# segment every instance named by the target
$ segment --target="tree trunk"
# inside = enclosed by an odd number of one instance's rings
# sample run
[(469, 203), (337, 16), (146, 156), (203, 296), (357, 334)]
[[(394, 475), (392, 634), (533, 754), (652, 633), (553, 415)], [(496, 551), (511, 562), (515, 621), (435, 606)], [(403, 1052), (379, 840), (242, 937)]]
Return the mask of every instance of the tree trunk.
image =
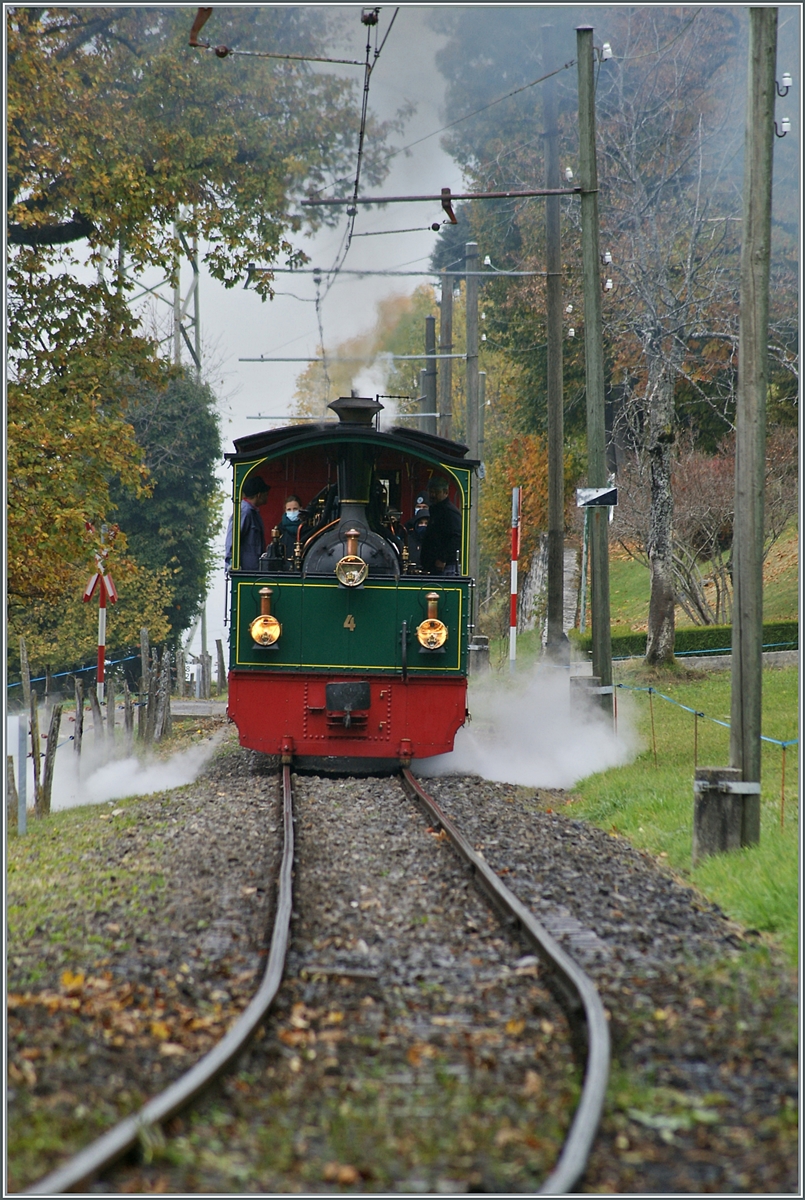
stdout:
[(671, 489), (671, 453), (674, 435), (673, 392), (673, 371), (666, 362), (659, 361), (651, 366), (649, 372), (649, 427), (648, 452), (650, 472), (651, 506), (648, 552), (651, 583), (646, 654), (646, 662), (654, 666), (673, 662), (675, 590), (674, 586), (672, 529), (673, 521), (673, 501)]

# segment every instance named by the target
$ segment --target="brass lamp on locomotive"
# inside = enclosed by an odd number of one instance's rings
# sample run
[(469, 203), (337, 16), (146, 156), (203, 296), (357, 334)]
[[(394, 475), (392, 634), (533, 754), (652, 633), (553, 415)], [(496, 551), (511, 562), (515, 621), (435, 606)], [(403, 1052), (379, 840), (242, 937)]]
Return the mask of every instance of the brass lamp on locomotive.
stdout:
[[(301, 768), (375, 771), (452, 750), (455, 733), (466, 719), (467, 649), (470, 634), (469, 517), (475, 461), (467, 459), (466, 446), (411, 429), (376, 430), (375, 415), (384, 406), (372, 399), (348, 396), (330, 404), (340, 420), (282, 428), (237, 439), (233, 454), (235, 513), (239, 512), (245, 481), (258, 474), (271, 488), (261, 513), (269, 544), (255, 570), (240, 569), (239, 521), (233, 529), (228, 713), (238, 727), (241, 745), (271, 755), (292, 756)], [(461, 513), (460, 548), (443, 575), (423, 575), (406, 541), (405, 516), (413, 516), (415, 499), (435, 476), (448, 481), (450, 500)], [(292, 550), (282, 546), (278, 527), (287, 495), (303, 496), (307, 518)]]

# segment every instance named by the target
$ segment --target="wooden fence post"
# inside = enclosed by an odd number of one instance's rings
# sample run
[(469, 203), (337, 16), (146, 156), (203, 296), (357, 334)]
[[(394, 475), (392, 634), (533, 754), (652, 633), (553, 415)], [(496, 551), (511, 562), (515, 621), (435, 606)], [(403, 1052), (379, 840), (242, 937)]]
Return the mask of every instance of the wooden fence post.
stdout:
[(104, 734), (103, 717), (98, 699), (96, 686), (90, 686), (88, 696), (93, 717), (94, 739), (94, 743), (96, 747), (102, 745), (104, 738)]
[(154, 724), (154, 741), (160, 741), (170, 730), (170, 651), (166, 646), (163, 650), (161, 669), (159, 673), (158, 691)]
[(81, 682), (76, 676), (75, 681), (75, 714), (74, 751), (80, 758), (82, 750), (84, 707), (83, 687)]
[(138, 737), (140, 741), (147, 741), (147, 702), (149, 671), (149, 637), (147, 628), (141, 628), (140, 635), (141, 663), (141, 671), (138, 704)]
[(115, 705), (115, 678), (113, 672), (107, 674), (106, 686), (107, 690), (106, 703), (106, 732), (108, 740), (113, 747), (115, 739), (115, 722), (116, 718)]
[(225, 691), (227, 682), (227, 676), (222, 644), (221, 639), (216, 639), (217, 659), (217, 680), (219, 697)]
[(31, 691), (30, 708), (31, 734), (31, 748), (33, 763), (34, 785), (34, 807), (37, 812), (40, 804), (40, 765), (41, 743), (39, 727), (38, 706), (35, 690)]
[(741, 769), (725, 767), (707, 768), (695, 768), (692, 860), (694, 867), (703, 857), (741, 848), (741, 830), (744, 796), (726, 788), (740, 783)]
[(63, 706), (62, 701), (53, 705), (48, 735), (48, 742), (45, 755), (43, 781), (40, 794), (37, 799), (37, 816), (43, 817), (51, 814), (51, 795), (56, 753), (58, 748), (58, 739)]
[(157, 703), (157, 692), (159, 677), (159, 665), (158, 652), (155, 648), (151, 648), (151, 662), (148, 677), (146, 728), (146, 734), (145, 739), (146, 745), (151, 745), (154, 739)]
[[(7, 805), (7, 826), (8, 830), (17, 830), (18, 822), (18, 815), (19, 799), (14, 776), (14, 770), (13, 755), (7, 755), (7, 781), (6, 785)], [(25, 770), (25, 762), (22, 769)]]
[(124, 679), (124, 716), (125, 748), (127, 754), (131, 754), (133, 747), (133, 736), (134, 716), (132, 698), (127, 680)]
[(31, 692), (30, 671), (25, 640), (23, 637), (20, 637), (20, 661), (22, 685), (24, 704), (24, 709), (26, 713), (30, 710)]

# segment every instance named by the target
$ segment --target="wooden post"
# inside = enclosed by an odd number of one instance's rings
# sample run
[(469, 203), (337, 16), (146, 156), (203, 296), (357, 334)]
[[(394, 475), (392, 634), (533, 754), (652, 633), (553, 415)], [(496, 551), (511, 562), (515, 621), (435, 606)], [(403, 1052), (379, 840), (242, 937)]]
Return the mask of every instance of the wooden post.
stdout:
[(20, 648), (20, 661), (22, 685), (24, 704), (24, 710), (26, 713), (30, 710), (31, 696), (31, 690), (30, 671), (25, 640), (22, 636), (19, 640)]
[(114, 675), (110, 673), (107, 677), (106, 712), (106, 733), (109, 741), (113, 746), (115, 738), (115, 680)]
[(166, 646), (163, 650), (161, 669), (159, 675), (158, 692), (153, 736), (155, 741), (159, 741), (170, 732), (171, 727), (170, 708), (170, 651)]
[[(442, 272), (441, 279), (440, 327), (439, 344), (439, 354), (451, 354), (453, 350), (452, 323), (453, 301), (453, 276)], [(448, 439), (452, 439), (452, 359), (442, 359), (439, 377), (439, 435)]]
[(94, 735), (94, 743), (96, 747), (102, 745), (104, 738), (103, 716), (98, 698), (96, 687), (90, 686), (88, 694), (93, 719)]
[(719, 785), (739, 783), (741, 772), (735, 768), (696, 768), (694, 778), (694, 802), (692, 858), (694, 867), (703, 857), (738, 849), (741, 845), (741, 831), (744, 796), (738, 793), (719, 790)]
[(147, 737), (147, 703), (149, 672), (149, 637), (147, 628), (141, 628), (140, 635), (141, 663), (141, 671), (138, 701), (138, 740), (145, 741)]
[(62, 701), (53, 705), (49, 729), (45, 757), (42, 786), (38, 802), (36, 815), (40, 817), (50, 815), (52, 784), (61, 718), (63, 709)]
[(130, 691), (128, 681), (124, 679), (124, 717), (125, 749), (127, 755), (131, 754), (133, 747), (134, 718), (133, 705)]
[[(436, 349), (435, 316), (426, 316), (425, 321), (425, 352), (427, 356), (423, 392), (425, 398), (424, 409), (426, 413), (433, 414), (438, 412), (437, 403), (437, 361), (435, 357)], [(426, 416), (422, 424), (422, 429), (429, 434), (437, 434), (437, 427), (438, 416)]]
[[(466, 439), (471, 458), (478, 458), (479, 436), (479, 372), (478, 295), (479, 291), (478, 266), (478, 246), (476, 242), (467, 242), (465, 249), (466, 287), (466, 384), (465, 388), (466, 408)], [(469, 537), (469, 574), (477, 583), (479, 571), (478, 500), (477, 481), (473, 481)], [(470, 626), (473, 632), (477, 623), (477, 587), (470, 592)]]
[(30, 708), (31, 749), (33, 764), (33, 789), (34, 809), (38, 812), (40, 801), (40, 769), (41, 741), (40, 737), (37, 699), (35, 691), (31, 691)]
[(13, 755), (7, 755), (7, 781), (6, 785), (7, 807), (7, 827), (9, 831), (13, 830), (17, 831), (18, 821), (19, 798), (16, 786), (14, 774), (14, 766)]
[[(547, 609), (547, 650), (550, 658), (569, 663), (569, 644), (563, 629), (564, 607), (564, 468), (562, 305), (560, 196), (548, 196), (545, 202), (547, 293), (546, 325), (547, 329), (548, 520)], [(543, 86), (546, 188), (560, 188), (558, 109), (555, 78), (548, 78)], [(542, 27), (543, 70), (553, 69), (555, 56), (552, 24)]]
[(183, 649), (179, 648), (176, 654), (176, 689), (178, 698), (183, 699), (185, 695), (186, 685), (186, 677), (185, 654)]
[(165, 709), (163, 719), (163, 736), (169, 736), (172, 732), (171, 692), (172, 694), (171, 679), (171, 653), (167, 646), (163, 652), (163, 666), (165, 697)]
[[(768, 345), (772, 175), (777, 28), (777, 8), (750, 7), (750, 33), (745, 138), (740, 293), (739, 353), (736, 418), (735, 511), (733, 539), (733, 622), (731, 676), (730, 764), (741, 771), (743, 781), (761, 781), (762, 624), (766, 397), (768, 382)], [(760, 794), (743, 811), (742, 845), (755, 845), (760, 839)]]
[(571, 675), (569, 679), (571, 704), (574, 708), (581, 707), (591, 703), (597, 703), (598, 697), (597, 689), (601, 686), (600, 678), (593, 676), (587, 676)]
[(18, 777), (19, 781), (18, 790), (18, 806), (17, 827), (18, 835), (23, 835), (27, 833), (27, 769), (28, 747), (28, 717), (26, 711), (19, 713), (18, 722)]
[(73, 747), (74, 751), (80, 758), (82, 750), (84, 711), (84, 706), (83, 687), (81, 682), (76, 676), (74, 685), (75, 689), (75, 720), (74, 743)]
[[(595, 109), (593, 28), (581, 25), (577, 30), (577, 46), (579, 101), (579, 148), (582, 237), (582, 266), (584, 286), (584, 318), (587, 415), (588, 486), (603, 487), (607, 482), (605, 447), (604, 382), (599, 237), (598, 189), (595, 141)], [(602, 688), (612, 688), (608, 539), (608, 508), (592, 508), (590, 517), (591, 617), (593, 652), (593, 673), (600, 677)], [(602, 692), (601, 707), (612, 713), (612, 692)]]
[(146, 729), (145, 740), (146, 745), (151, 745), (154, 739), (157, 703), (157, 693), (159, 677), (159, 662), (157, 648), (151, 648), (151, 662), (148, 674), (147, 691)]
[(52, 673), (50, 665), (46, 663), (45, 668), (45, 689), (44, 700), (46, 708), (49, 708), (53, 698), (52, 693), (53, 686), (52, 681)]
[(222, 643), (221, 639), (216, 639), (217, 661), (218, 690), (219, 696), (223, 694), (227, 686), (227, 675)]

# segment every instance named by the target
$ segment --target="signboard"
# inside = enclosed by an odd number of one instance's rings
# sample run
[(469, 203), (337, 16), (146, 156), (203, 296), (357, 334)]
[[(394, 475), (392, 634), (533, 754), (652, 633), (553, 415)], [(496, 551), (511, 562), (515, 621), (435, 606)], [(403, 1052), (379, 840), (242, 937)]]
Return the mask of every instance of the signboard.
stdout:
[(597, 488), (577, 488), (576, 493), (576, 499), (577, 507), (584, 508), (599, 506), (606, 507), (612, 507), (617, 506), (617, 488), (610, 486)]

